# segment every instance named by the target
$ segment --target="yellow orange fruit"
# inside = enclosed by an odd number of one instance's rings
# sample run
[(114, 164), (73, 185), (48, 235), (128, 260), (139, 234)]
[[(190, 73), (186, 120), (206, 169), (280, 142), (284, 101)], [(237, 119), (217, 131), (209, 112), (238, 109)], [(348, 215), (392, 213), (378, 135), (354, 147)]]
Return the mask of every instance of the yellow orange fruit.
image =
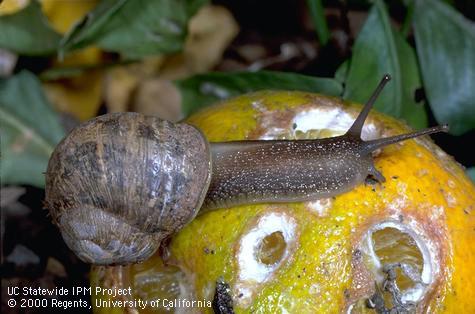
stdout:
[[(131, 287), (132, 295), (119, 298), (124, 301), (148, 301), (143, 313), (177, 311), (187, 313), (213, 312), (210, 306), (215, 294), (216, 281), (225, 282), (230, 289), (220, 297), (231, 296), (235, 313), (374, 313), (393, 308), (424, 313), (475, 313), (475, 306), (471, 300), (475, 295), (475, 276), (471, 274), (475, 259), (475, 188), (460, 166), (428, 138), (424, 137), (389, 146), (376, 153), (374, 157), (376, 168), (387, 178), (383, 184), (361, 184), (351, 191), (332, 198), (303, 203), (247, 205), (202, 213), (171, 240), (166, 266), (162, 263), (158, 254), (142, 264), (123, 267), (93, 267), (91, 277), (92, 286), (124, 288)], [(355, 119), (361, 107), (335, 98), (308, 93), (263, 91), (230, 99), (191, 116), (187, 121), (201, 129), (210, 141), (225, 141), (245, 139), (295, 139), (328, 137), (343, 134)], [(363, 131), (364, 140), (408, 132), (408, 128), (403, 123), (373, 111), (369, 116)], [(93, 307), (98, 314), (108, 312), (107, 302), (119, 299), (93, 293)], [(170, 302), (176, 299), (196, 302)], [(125, 310), (114, 308), (121, 313)]]

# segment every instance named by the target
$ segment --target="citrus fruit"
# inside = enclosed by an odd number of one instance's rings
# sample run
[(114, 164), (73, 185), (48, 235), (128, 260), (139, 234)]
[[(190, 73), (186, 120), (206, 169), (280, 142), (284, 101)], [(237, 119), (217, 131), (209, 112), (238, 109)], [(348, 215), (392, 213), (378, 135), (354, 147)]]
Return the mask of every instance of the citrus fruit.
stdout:
[[(386, 147), (374, 154), (375, 166), (386, 177), (386, 182), (361, 184), (349, 192), (330, 198), (301, 203), (247, 205), (203, 213), (172, 238), (167, 250), (165, 265), (158, 254), (141, 264), (122, 267), (93, 267), (90, 285), (108, 288), (131, 288), (131, 296), (93, 295), (93, 306), (96, 313), (108, 312), (112, 309), (120, 313), (131, 310), (147, 313), (159, 312), (208, 313), (219, 307), (224, 312), (251, 313), (463, 313), (474, 312), (475, 278), (471, 273), (475, 260), (475, 188), (460, 166), (426, 136)], [(326, 96), (299, 92), (262, 91), (237, 97), (207, 108), (191, 116), (187, 122), (200, 128), (211, 142), (247, 139), (301, 139), (329, 137), (344, 134), (356, 117), (362, 106)], [(363, 139), (374, 139), (408, 132), (408, 127), (396, 120), (373, 111), (368, 117), (363, 130)], [(116, 300), (126, 301), (125, 307), (114, 307), (110, 302)], [(148, 304), (142, 310), (138, 300)]]

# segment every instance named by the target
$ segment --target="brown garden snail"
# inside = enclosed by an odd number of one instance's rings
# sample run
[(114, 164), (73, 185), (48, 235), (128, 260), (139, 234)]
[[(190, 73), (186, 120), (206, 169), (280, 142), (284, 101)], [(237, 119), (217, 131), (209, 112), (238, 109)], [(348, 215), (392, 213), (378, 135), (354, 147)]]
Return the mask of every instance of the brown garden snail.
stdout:
[(343, 136), (312, 140), (239, 141), (209, 144), (200, 131), (186, 124), (177, 124), (136, 113), (117, 113), (100, 116), (77, 127), (57, 146), (50, 159), (46, 175), (46, 204), (54, 221), (60, 228), (65, 242), (85, 262), (96, 264), (127, 264), (141, 261), (154, 254), (163, 239), (178, 231), (195, 217), (201, 208), (208, 210), (250, 203), (307, 201), (332, 196), (348, 191), (365, 180), (369, 175), (381, 182), (385, 178), (373, 166), (372, 152), (381, 147), (418, 136), (447, 130), (447, 126), (434, 127), (412, 133), (363, 142), (360, 135), (365, 120), (376, 98), (390, 77), (386, 75), (349, 130)]

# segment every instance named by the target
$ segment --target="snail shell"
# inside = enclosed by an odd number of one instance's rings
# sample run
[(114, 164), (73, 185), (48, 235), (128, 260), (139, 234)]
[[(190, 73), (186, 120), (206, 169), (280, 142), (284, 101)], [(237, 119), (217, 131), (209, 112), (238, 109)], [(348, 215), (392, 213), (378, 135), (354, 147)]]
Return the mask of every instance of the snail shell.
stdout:
[(134, 113), (117, 113), (98, 117), (77, 128), (58, 145), (49, 161), (46, 177), (46, 204), (55, 223), (61, 227), (63, 237), (67, 245), (84, 261), (96, 264), (124, 264), (141, 261), (149, 256), (156, 250), (163, 239), (180, 229), (196, 216), (206, 194), (210, 182), (211, 162), (208, 142), (196, 128), (185, 124), (174, 124), (155, 117), (149, 117)]

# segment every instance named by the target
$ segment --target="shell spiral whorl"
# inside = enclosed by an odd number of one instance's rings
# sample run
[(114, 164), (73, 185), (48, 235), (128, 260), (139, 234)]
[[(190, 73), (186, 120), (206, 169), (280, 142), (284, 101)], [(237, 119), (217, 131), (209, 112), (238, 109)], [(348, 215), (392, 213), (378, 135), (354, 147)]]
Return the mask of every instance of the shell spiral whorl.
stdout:
[(149, 117), (134, 113), (117, 113), (95, 118), (72, 131), (56, 148), (49, 162), (46, 177), (46, 204), (56, 225), (60, 225), (65, 242), (84, 261), (96, 264), (124, 264), (141, 261), (151, 255), (158, 247), (162, 239), (174, 233), (195, 217), (204, 199), (210, 180), (211, 159), (208, 144), (199, 130), (185, 124), (176, 124), (153, 117)]

